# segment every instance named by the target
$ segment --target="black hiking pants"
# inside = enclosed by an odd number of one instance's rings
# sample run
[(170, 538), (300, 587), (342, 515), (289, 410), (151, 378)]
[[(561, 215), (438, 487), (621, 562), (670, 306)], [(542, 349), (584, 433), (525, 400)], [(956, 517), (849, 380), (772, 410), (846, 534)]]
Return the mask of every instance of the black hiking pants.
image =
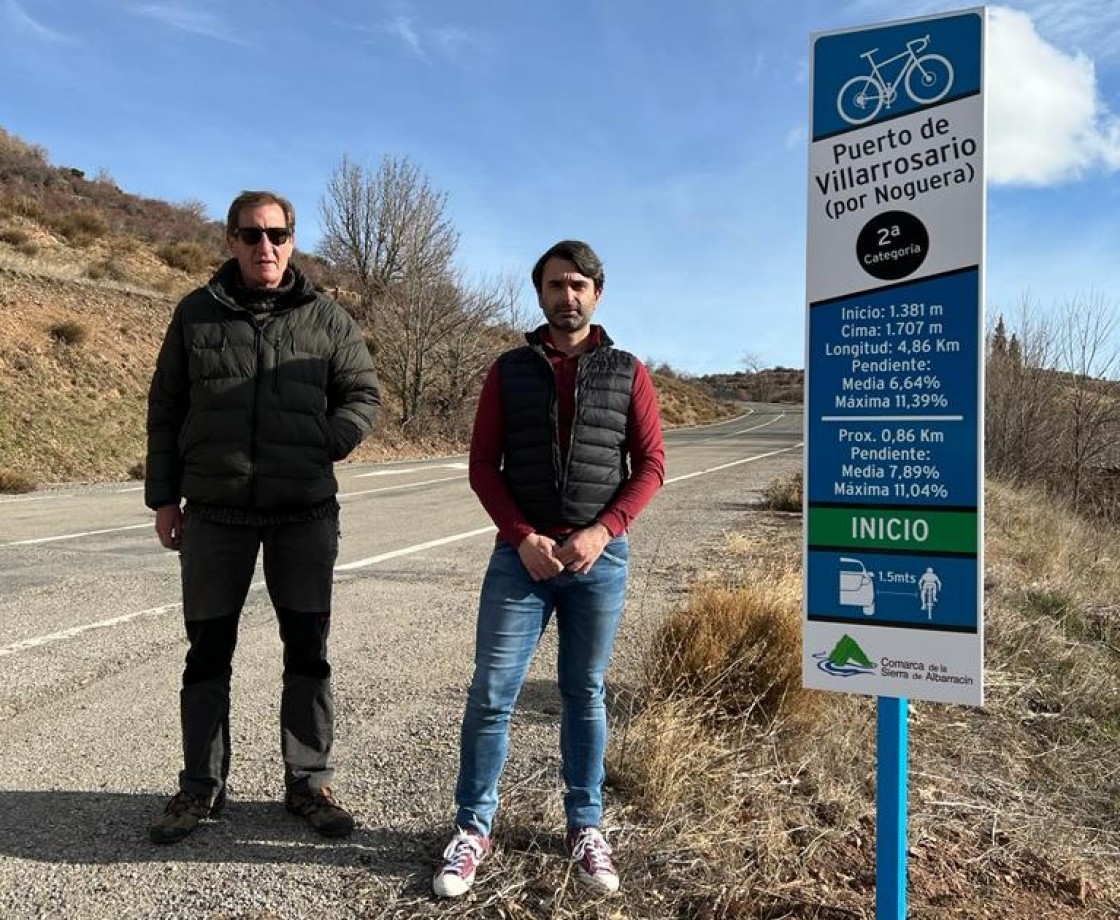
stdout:
[(231, 525), (198, 518), (188, 508), (184, 522), (181, 554), (185, 628), (189, 642), (180, 700), (184, 764), (179, 779), (180, 790), (213, 797), (223, 795), (230, 764), (230, 686), (241, 611), (250, 588), (259, 550), (263, 548), (264, 579), (277, 617), (284, 651), (280, 722), (286, 789), (290, 792), (317, 791), (333, 780), (332, 752), (334, 716), (327, 651), (334, 563), (338, 552), (338, 515), (314, 521), (262, 526)]

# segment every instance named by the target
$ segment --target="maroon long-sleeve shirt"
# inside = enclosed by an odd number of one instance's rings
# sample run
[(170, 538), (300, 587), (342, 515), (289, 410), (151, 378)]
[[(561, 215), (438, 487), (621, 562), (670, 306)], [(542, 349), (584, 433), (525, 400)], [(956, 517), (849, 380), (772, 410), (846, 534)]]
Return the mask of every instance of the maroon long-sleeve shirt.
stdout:
[[(635, 370), (624, 450), (628, 452), (631, 473), (614, 498), (596, 519), (615, 537), (624, 532), (664, 482), (664, 446), (657, 396), (648, 369), (635, 358)], [(505, 430), (499, 375), (496, 364), (491, 366), (483, 385), (474, 424), (470, 449), (469, 468), (470, 485), (499, 530), (499, 537), (515, 547), (536, 530), (517, 507), (501, 473)], [(556, 381), (559, 444), (562, 462), (566, 463), (575, 406), (575, 390), (578, 356), (568, 356), (554, 347), (546, 329), (542, 336), (545, 352), (552, 366)], [(591, 328), (592, 347), (602, 341), (602, 328), (594, 324)], [(571, 530), (569, 526), (547, 534), (555, 537)]]

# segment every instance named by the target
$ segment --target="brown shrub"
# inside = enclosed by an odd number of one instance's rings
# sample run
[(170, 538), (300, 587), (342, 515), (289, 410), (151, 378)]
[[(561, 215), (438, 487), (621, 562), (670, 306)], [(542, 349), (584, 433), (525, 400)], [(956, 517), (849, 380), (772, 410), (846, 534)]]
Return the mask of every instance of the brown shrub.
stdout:
[(64, 215), (57, 219), (52, 225), (55, 231), (77, 246), (87, 246), (94, 240), (102, 237), (108, 233), (109, 227), (105, 217), (94, 211), (75, 211)]
[(21, 228), (14, 227), (0, 229), (0, 242), (5, 243), (18, 248), (30, 240), (30, 234)]
[(0, 467), (0, 493), (14, 494), (34, 491), (37, 486), (36, 481), (29, 475), (19, 471)]
[(88, 266), (85, 272), (86, 276), (93, 280), (101, 280), (108, 279), (113, 281), (124, 282), (130, 280), (130, 275), (126, 261), (122, 258), (122, 254), (118, 252), (112, 252), (104, 258)]
[(53, 324), (49, 329), (50, 336), (57, 342), (67, 345), (81, 345), (88, 337), (88, 329), (79, 320), (69, 319)]
[(762, 492), (763, 500), (763, 506), (777, 511), (798, 512), (803, 509), (803, 470), (798, 470), (785, 477), (773, 480)]
[(747, 585), (704, 584), (691, 591), (687, 604), (669, 617), (657, 634), (646, 673), (651, 687), (662, 698), (682, 697), (702, 701), (721, 717), (748, 717), (763, 722), (799, 722), (816, 714), (815, 696), (802, 688), (800, 573), (775, 570)]
[(207, 248), (196, 242), (167, 243), (157, 249), (157, 254), (164, 263), (171, 267), (193, 275), (202, 273), (210, 267), (213, 261), (212, 253)]
[(6, 203), (10, 213), (28, 218), (28, 219), (41, 224), (46, 222), (46, 213), (41, 203), (30, 196), (23, 195), (12, 198)]

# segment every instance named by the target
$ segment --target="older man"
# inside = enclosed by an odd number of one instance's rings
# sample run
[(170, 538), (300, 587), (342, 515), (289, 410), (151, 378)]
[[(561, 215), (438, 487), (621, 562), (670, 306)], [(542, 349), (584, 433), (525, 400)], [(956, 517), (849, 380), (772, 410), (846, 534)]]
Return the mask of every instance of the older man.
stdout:
[(167, 844), (183, 839), (205, 818), (217, 816), (225, 801), (230, 758), (230, 679), (240, 616), (261, 547), (267, 588), (277, 616), (284, 653), (280, 720), (287, 807), (327, 837), (350, 834), (355, 822), (332, 793), (333, 708), (327, 652), (333, 571), (338, 549), (339, 517), (333, 462), (346, 457), (372, 428), (381, 399), (371, 359), (358, 325), (337, 303), (318, 291), (291, 260), (295, 239), (295, 213), (290, 201), (270, 191), (249, 191), (237, 196), (228, 210), (226, 236), (231, 255), (206, 286), (191, 292), (178, 304), (163, 342), (149, 392), (146, 504), (156, 512), (156, 531), (162, 546), (180, 552), (185, 629), (189, 643), (180, 697), (183, 757), (178, 791), (149, 830), (153, 842)]

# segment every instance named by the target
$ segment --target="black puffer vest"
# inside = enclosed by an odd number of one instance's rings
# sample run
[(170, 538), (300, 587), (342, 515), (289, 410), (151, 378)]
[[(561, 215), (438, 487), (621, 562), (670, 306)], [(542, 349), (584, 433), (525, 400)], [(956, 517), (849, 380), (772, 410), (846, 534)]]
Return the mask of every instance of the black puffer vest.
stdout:
[(572, 433), (565, 467), (558, 440), (556, 384), (554, 374), (539, 337), (543, 327), (525, 335), (529, 345), (504, 353), (498, 360), (505, 428), (503, 474), (518, 508), (539, 532), (563, 526), (582, 527), (591, 524), (629, 476), (628, 458), (624, 448), (635, 370), (635, 356), (612, 347), (611, 339), (603, 331), (601, 345), (579, 357)]

